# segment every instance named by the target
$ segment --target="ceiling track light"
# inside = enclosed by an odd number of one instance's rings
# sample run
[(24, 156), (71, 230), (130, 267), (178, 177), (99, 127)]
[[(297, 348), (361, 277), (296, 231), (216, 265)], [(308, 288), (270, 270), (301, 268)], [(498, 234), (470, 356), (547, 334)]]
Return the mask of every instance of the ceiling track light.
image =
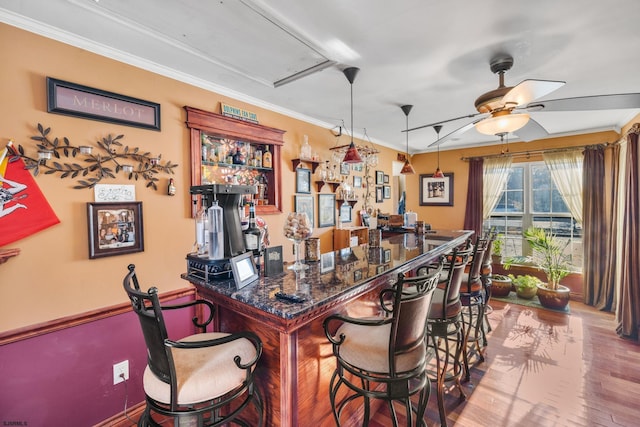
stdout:
[(415, 171), (409, 160), (409, 148), (408, 117), (411, 110), (413, 106), (411, 105), (404, 105), (400, 107), (404, 113), (406, 117), (406, 157), (405, 162), (402, 168), (400, 173), (406, 175), (411, 174), (415, 174)]
[(354, 143), (353, 138), (353, 125), (353, 83), (358, 72), (359, 72), (359, 68), (355, 67), (350, 67), (343, 70), (343, 72), (350, 84), (351, 98), (351, 141), (344, 158), (343, 163), (353, 164), (356, 163), (362, 163), (362, 160)]

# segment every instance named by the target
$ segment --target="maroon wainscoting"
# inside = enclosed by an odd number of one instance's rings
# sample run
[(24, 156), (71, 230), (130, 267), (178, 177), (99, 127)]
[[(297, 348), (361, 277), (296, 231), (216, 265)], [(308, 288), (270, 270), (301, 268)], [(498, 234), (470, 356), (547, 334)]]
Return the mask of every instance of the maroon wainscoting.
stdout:
[[(9, 425), (52, 426), (77, 425), (87, 426), (94, 425), (123, 411), (127, 392), (129, 408), (145, 399), (142, 384), (142, 374), (146, 365), (146, 351), (138, 319), (127, 305), (103, 309), (94, 315), (94, 319), (69, 327), (61, 327), (49, 333), (39, 333), (34, 336), (27, 331), (21, 334), (30, 338), (16, 340), (0, 346), (0, 376), (2, 383), (0, 390), (0, 424)], [(166, 318), (170, 336), (181, 337), (193, 333), (190, 320), (194, 314), (193, 309), (167, 313)], [(129, 359), (130, 369), (130, 378), (125, 387), (124, 383), (113, 385), (112, 364)], [(193, 299), (193, 295), (174, 300), (180, 302)], [(71, 324), (78, 323), (70, 319)]]

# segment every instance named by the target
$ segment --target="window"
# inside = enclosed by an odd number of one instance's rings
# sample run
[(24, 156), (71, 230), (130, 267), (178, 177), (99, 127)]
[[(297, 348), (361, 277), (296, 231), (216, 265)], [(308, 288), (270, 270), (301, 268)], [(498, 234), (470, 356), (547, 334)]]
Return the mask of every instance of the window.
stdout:
[(519, 163), (511, 167), (505, 187), (499, 200), (490, 217), (483, 222), (484, 230), (495, 228), (504, 242), (503, 247), (503, 257), (530, 255), (530, 249), (522, 237), (522, 231), (532, 226), (547, 229), (559, 237), (570, 240), (566, 250), (571, 257), (571, 262), (575, 271), (581, 271), (583, 253), (581, 227), (574, 219), (554, 183), (550, 173), (544, 162), (531, 162), (529, 163)]

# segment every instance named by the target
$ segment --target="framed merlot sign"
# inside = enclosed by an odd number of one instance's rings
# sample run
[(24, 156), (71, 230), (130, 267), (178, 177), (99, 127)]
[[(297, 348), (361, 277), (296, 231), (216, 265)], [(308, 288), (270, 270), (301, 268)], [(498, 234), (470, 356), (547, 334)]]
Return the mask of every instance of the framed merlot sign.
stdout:
[(47, 94), (48, 112), (108, 122), (160, 131), (160, 104), (126, 96), (56, 79), (47, 76)]
[(420, 206), (453, 206), (453, 173), (444, 173), (444, 176), (440, 178), (435, 178), (431, 175), (420, 175)]

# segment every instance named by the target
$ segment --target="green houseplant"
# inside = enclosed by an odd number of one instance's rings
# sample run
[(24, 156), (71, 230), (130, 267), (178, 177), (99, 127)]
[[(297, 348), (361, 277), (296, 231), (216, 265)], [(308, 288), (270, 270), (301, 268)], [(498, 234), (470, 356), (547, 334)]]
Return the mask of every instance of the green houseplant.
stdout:
[[(569, 302), (570, 294), (569, 288), (559, 284), (559, 282), (570, 273), (569, 264), (569, 257), (564, 253), (569, 241), (564, 242), (552, 233), (536, 227), (531, 227), (523, 232), (523, 236), (530, 246), (533, 252), (531, 257), (524, 258), (526, 260), (532, 262), (537, 268), (545, 273), (548, 282), (539, 284), (538, 298), (544, 307), (561, 310), (564, 309)], [(518, 258), (508, 260), (506, 264), (508, 268), (513, 262), (518, 260)]]
[(493, 242), (492, 247), (492, 263), (497, 264), (501, 264), (502, 262), (503, 246), (503, 236), (502, 234), (498, 234)]
[(538, 291), (538, 285), (542, 282), (537, 277), (529, 275), (517, 275), (519, 276), (508, 275), (511, 279), (516, 290), (516, 293), (519, 298), (528, 299), (533, 299), (536, 295)]

